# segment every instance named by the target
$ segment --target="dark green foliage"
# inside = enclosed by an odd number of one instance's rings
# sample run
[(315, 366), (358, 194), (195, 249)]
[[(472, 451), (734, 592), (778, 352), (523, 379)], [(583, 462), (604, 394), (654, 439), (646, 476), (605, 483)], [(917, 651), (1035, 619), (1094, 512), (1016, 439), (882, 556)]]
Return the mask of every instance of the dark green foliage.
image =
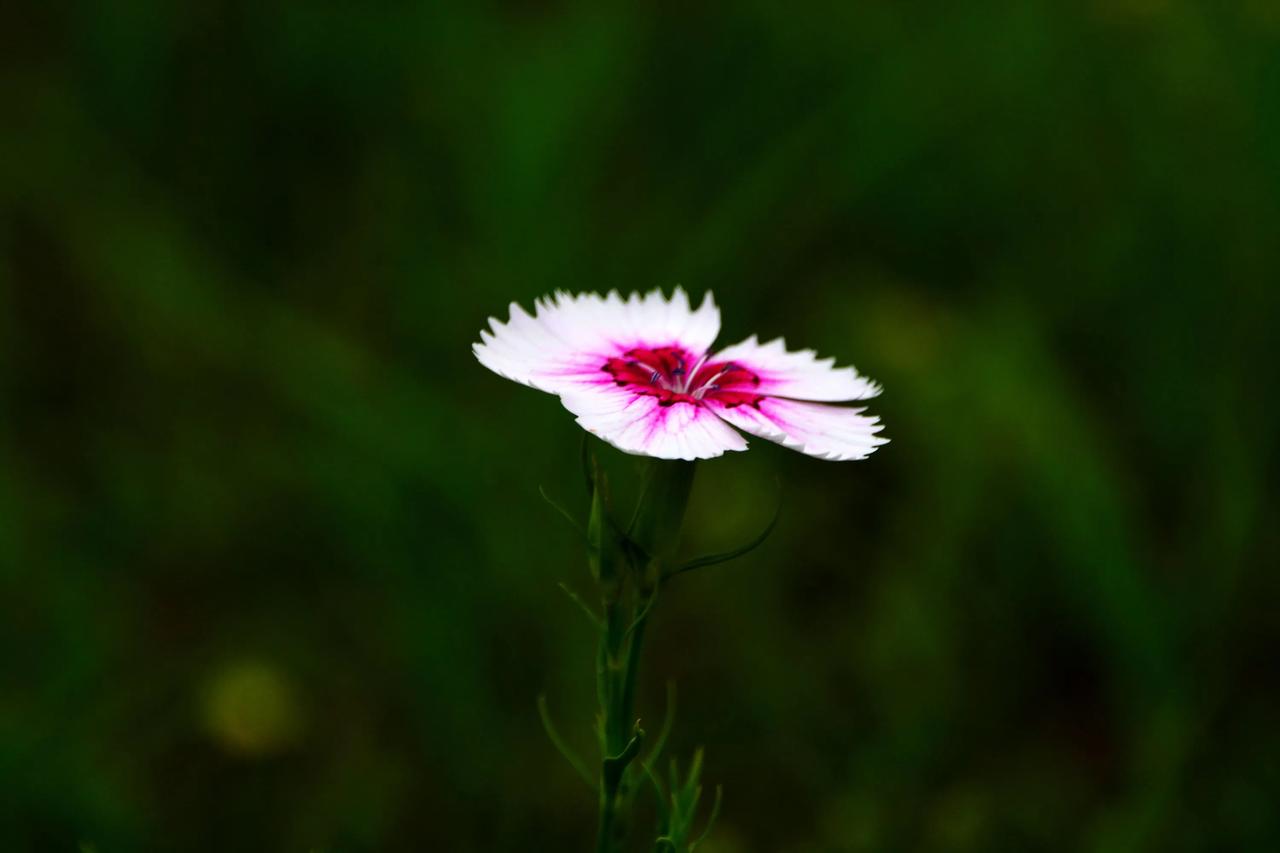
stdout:
[[(405, 3), (86, 0), (0, 4), (0, 843), (2, 850), (191, 851), (590, 850), (596, 803), (541, 731), (535, 697), (547, 695), (563, 745), (599, 770), (591, 734), (593, 628), (556, 584), (596, 605), (580, 536), (539, 499), (540, 484), (586, 527), (576, 425), (553, 399), (483, 371), (468, 351), (486, 317), (555, 289), (712, 288), (724, 310), (724, 342), (779, 335), (856, 365), (887, 389), (872, 405), (893, 441), (863, 464), (826, 464), (756, 440), (748, 453), (699, 465), (679, 556), (686, 560), (746, 541), (768, 523), (779, 478), (786, 502), (770, 541), (738, 561), (681, 575), (654, 608), (635, 709), (651, 749), (660, 730), (663, 684), (678, 681), (682, 704), (665, 755), (707, 754), (699, 833), (714, 783), (725, 785), (723, 812), (699, 853), (835, 851), (1165, 851), (1279, 849), (1280, 587), (1280, 21), (1273, 3), (1170, 0), (794, 4)], [(621, 507), (631, 506), (638, 465), (602, 450)], [(643, 822), (655, 806), (647, 786), (636, 801)]]

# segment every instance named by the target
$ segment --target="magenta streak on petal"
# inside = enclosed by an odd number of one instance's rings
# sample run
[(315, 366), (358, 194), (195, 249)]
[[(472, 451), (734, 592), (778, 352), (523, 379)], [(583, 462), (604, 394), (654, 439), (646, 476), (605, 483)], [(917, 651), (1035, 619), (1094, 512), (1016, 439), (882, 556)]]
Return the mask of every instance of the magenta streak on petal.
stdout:
[(663, 407), (660, 402), (659, 406), (654, 408), (649, 415), (648, 428), (644, 442), (646, 447), (652, 444), (654, 435), (660, 425), (664, 427), (670, 413), (668, 409)]
[(777, 405), (775, 398), (766, 398), (767, 406), (757, 405), (755, 407), (763, 418), (772, 423), (784, 432), (789, 433), (795, 431), (796, 425), (788, 421), (781, 411), (785, 411), (785, 407)]
[[(753, 410), (740, 416), (762, 425), (767, 425), (787, 435), (792, 435), (804, 429), (785, 417), (786, 402), (785, 398), (778, 398), (756, 395), (746, 408)], [(714, 401), (725, 410), (735, 409), (744, 403), (738, 402), (726, 402), (722, 398)]]
[(580, 358), (574, 363), (546, 370), (540, 371), (541, 375), (549, 379), (573, 382), (573, 384), (589, 387), (597, 387), (612, 384), (608, 376), (603, 375), (599, 369), (600, 361), (606, 356), (585, 356)]

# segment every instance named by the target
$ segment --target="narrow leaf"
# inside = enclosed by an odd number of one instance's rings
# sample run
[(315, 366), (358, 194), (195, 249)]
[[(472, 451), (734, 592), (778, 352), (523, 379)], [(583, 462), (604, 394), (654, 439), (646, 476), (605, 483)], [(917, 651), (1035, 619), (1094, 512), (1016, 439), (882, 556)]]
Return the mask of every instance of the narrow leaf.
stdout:
[(583, 612), (597, 629), (603, 630), (603, 623), (600, 616), (575, 592), (564, 582), (559, 582), (558, 586), (574, 603), (580, 607)]
[(769, 524), (758, 536), (744, 545), (726, 552), (698, 557), (665, 574), (664, 580), (668, 579), (682, 573), (728, 561), (742, 556), (752, 551), (765, 542), (774, 529), (779, 519), (781, 508), (781, 500), (779, 500)]
[(655, 585), (652, 590), (650, 595), (640, 612), (631, 623), (624, 634), (624, 640), (629, 639), (639, 626), (646, 620), (656, 601), (659, 587)]
[(716, 822), (719, 816), (722, 804), (723, 786), (717, 784), (714, 799), (711, 811), (708, 818), (707, 823), (699, 837), (690, 844), (689, 849), (692, 851), (705, 840), (710, 833)]
[(674, 682), (667, 682), (667, 698), (665, 714), (662, 726), (647, 757), (643, 762), (647, 771), (652, 775), (651, 766), (657, 761), (665, 745), (673, 725), (676, 705), (676, 686)]
[(643, 762), (640, 764), (653, 785), (657, 793), (658, 803), (658, 808), (661, 826), (660, 833), (666, 833), (666, 822), (669, 811), (666, 791), (656, 772), (652, 768), (649, 764)]
[(537, 704), (543, 727), (552, 743), (559, 752), (573, 768), (588, 786), (594, 789), (595, 783), (584, 762), (567, 744), (559, 734), (550, 717), (545, 694), (538, 697)]
[(606, 790), (615, 791), (626, 768), (639, 752), (644, 738), (644, 733), (637, 720), (633, 735), (621, 752), (614, 756), (606, 756), (603, 762), (603, 773)]
[(544, 501), (557, 511), (561, 516), (565, 518), (574, 529), (585, 539), (587, 535), (586, 530), (581, 523), (572, 514), (569, 510), (549, 495), (544, 486), (539, 485), (538, 489), (540, 494)]

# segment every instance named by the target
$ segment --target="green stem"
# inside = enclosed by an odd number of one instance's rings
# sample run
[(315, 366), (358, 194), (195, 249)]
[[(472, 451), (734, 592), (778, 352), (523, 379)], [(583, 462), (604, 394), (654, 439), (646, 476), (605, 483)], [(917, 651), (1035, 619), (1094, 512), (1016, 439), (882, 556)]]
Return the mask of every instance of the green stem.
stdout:
[(640, 617), (632, 632), (628, 645), (627, 660), (623, 673), (622, 695), (620, 701), (620, 708), (623, 725), (634, 716), (636, 683), (638, 678), (640, 656), (647, 619), (647, 615)]
[(602, 682), (599, 687), (602, 698), (604, 759), (600, 779), (600, 814), (597, 839), (597, 853), (612, 853), (619, 848), (626, 831), (624, 810), (629, 801), (626, 770), (638, 749), (643, 732), (631, 728), (635, 723), (634, 700), (645, 617), (641, 616), (633, 630), (627, 631), (633, 623), (625, 618), (627, 609), (615, 605), (606, 608), (606, 627), (602, 634), (601, 665), (598, 672)]
[(639, 750), (643, 733), (637, 726), (635, 703), (641, 653), (648, 619), (658, 586), (674, 555), (692, 483), (694, 468), (692, 463), (651, 460), (645, 475), (641, 495), (626, 537), (645, 555), (639, 558), (633, 549), (626, 580), (621, 584), (601, 584), (605, 599), (597, 671), (603, 760), (600, 777), (600, 806), (596, 853), (617, 853), (623, 846), (631, 794), (628, 769)]

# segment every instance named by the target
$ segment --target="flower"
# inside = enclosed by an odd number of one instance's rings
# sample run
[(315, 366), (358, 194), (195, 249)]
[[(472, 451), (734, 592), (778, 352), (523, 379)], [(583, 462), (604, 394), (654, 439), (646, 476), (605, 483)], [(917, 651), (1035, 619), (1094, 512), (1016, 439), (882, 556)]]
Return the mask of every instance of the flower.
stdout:
[(537, 300), (533, 316), (513, 302), (506, 324), (493, 317), (472, 350), (482, 365), (504, 377), (557, 395), (583, 428), (625, 452), (659, 458), (693, 460), (746, 449), (748, 443), (733, 427), (822, 459), (859, 461), (888, 440), (875, 435), (881, 428), (877, 419), (863, 414), (864, 409), (829, 404), (869, 399), (880, 392), (879, 386), (849, 367), (835, 368), (833, 359), (819, 359), (813, 350), (787, 351), (782, 338), (760, 344), (755, 336), (711, 354), (710, 348), (720, 329), (719, 311), (709, 292), (695, 311), (683, 289), (677, 287), (669, 301), (659, 290), (623, 300), (616, 291), (573, 295), (563, 292)]

